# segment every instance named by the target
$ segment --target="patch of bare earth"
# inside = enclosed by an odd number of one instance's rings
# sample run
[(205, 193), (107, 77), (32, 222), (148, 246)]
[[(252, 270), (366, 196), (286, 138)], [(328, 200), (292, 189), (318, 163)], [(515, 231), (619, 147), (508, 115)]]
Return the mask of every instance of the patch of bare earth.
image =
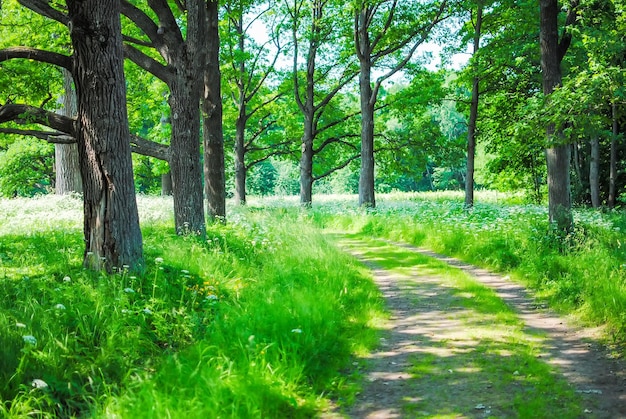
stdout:
[[(552, 417), (549, 412), (521, 413), (497, 409), (511, 396), (505, 388), (496, 388), (502, 383), (492, 380), (478, 381), (470, 366), (464, 371), (463, 364), (455, 364), (447, 371), (449, 359), (466, 356), (471, 349), (486, 342), (498, 342), (498, 337), (484, 340), (484, 332), (479, 338), (473, 331), (474, 327), (485, 327), (485, 322), (473, 318), (469, 322), (452, 302), (458, 297), (443, 284), (440, 276), (423, 273), (405, 275), (383, 269), (359, 250), (359, 243), (344, 242), (346, 249), (371, 269), (375, 280), (384, 295), (391, 316), (385, 327), (387, 332), (379, 347), (367, 360), (364, 372), (367, 382), (352, 408), (344, 414), (330, 413), (324, 417), (381, 418), (420, 417), (436, 416), (428, 408), (430, 403), (448, 404), (455, 408), (438, 410), (437, 414), (446, 417)], [(623, 360), (613, 359), (597, 340), (594, 331), (572, 327), (564, 320), (537, 303), (523, 287), (501, 276), (451, 258), (422, 249), (395, 243), (420, 254), (443, 261), (468, 273), (481, 283), (493, 289), (502, 300), (518, 314), (529, 336), (541, 336), (541, 353), (535, 355), (554, 367), (575, 390), (582, 400), (579, 418), (626, 418), (626, 373)], [(433, 368), (440, 377), (437, 381), (427, 382), (412, 367), (414, 359), (419, 356), (433, 359)], [(492, 362), (499, 362), (496, 355)]]

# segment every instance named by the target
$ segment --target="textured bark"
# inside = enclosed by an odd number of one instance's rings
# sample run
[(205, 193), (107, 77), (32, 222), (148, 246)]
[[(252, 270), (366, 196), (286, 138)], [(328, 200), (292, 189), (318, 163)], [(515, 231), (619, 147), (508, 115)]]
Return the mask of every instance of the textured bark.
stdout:
[(591, 200), (593, 208), (599, 208), (601, 204), (600, 201), (600, 181), (599, 177), (600, 173), (600, 148), (599, 139), (596, 135), (591, 141), (591, 149), (589, 173), (589, 180)]
[(105, 268), (109, 271), (127, 264), (132, 269), (139, 269), (143, 263), (142, 244), (134, 187), (128, 123), (127, 115), (119, 0), (97, 0), (75, 1), (68, 0), (69, 25), (74, 54), (74, 76), (78, 100), (77, 137), (83, 179), (84, 201), (84, 233), (85, 245), (84, 265), (92, 270)]
[[(55, 183), (55, 193), (58, 195), (65, 195), (75, 192), (82, 193), (82, 178), (80, 172), (80, 168), (78, 150), (77, 144), (55, 144), (55, 172), (56, 176)], [(77, 115), (76, 93), (73, 87), (73, 79), (70, 71), (63, 71), (64, 79), (63, 114), (68, 117), (73, 118)]]
[[(467, 164), (465, 188), (465, 208), (472, 208), (474, 204), (474, 183), (475, 161), (476, 138), (479, 98), (480, 92), (479, 88), (480, 80), (478, 75), (474, 75), (472, 83), (472, 88), (469, 119), (468, 124), (468, 129)], [(481, 2), (478, 2), (477, 9), (473, 46), (473, 53), (474, 57), (478, 53), (480, 46), (480, 42), (483, 10)]]
[[(549, 212), (550, 223), (558, 230), (566, 233), (572, 230), (573, 222), (571, 207), (570, 165), (571, 146), (563, 144), (562, 133), (556, 130), (554, 125), (549, 125), (546, 130), (549, 143), (556, 144), (546, 150), (548, 178)], [(551, 94), (557, 86), (561, 84), (561, 72), (560, 63), (565, 51), (559, 48), (559, 40), (557, 19), (559, 11), (557, 0), (540, 0), (540, 34), (541, 62), (543, 81), (543, 91), (545, 95)]]
[(206, 61), (204, 72), (203, 118), (205, 191), (207, 202), (207, 214), (211, 220), (224, 220), (226, 215), (226, 206), (224, 148), (222, 116), (223, 116), (221, 92), (221, 75), (219, 65), (219, 51), (220, 41), (218, 28), (219, 20), (219, 2), (215, 0), (209, 0), (206, 4)]
[(158, 19), (158, 24), (148, 15), (126, 0), (121, 0), (123, 14), (135, 23), (150, 40), (150, 42), (168, 65), (162, 64), (127, 44), (125, 50), (128, 57), (135, 63), (165, 82), (170, 90), (169, 101), (172, 133), (169, 154), (170, 169), (172, 174), (175, 227), (178, 234), (191, 233), (204, 236), (206, 230), (203, 203), (202, 166), (200, 162), (200, 104), (204, 58), (204, 37), (205, 17), (204, 0), (189, 0), (185, 3), (187, 19), (186, 25), (187, 39), (184, 39), (177, 20), (166, 1), (149, 0), (148, 5)]
[(313, 147), (313, 141), (314, 137), (313, 132), (314, 128), (312, 119), (314, 115), (305, 115), (305, 120), (304, 131), (302, 139), (302, 146), (300, 164), (300, 204), (305, 207), (310, 207), (312, 203), (313, 171), (313, 158), (314, 154)]

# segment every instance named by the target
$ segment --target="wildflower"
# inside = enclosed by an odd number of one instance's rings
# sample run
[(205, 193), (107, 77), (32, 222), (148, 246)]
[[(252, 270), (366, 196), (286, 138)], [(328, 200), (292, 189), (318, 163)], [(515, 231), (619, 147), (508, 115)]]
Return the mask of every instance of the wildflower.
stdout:
[(24, 342), (31, 345), (35, 346), (37, 344), (37, 340), (34, 336), (30, 335), (24, 335), (23, 338)]
[(124, 289), (124, 292), (127, 293), (131, 294), (135, 293), (134, 289), (133, 289), (129, 287), (128, 287)]
[(26, 325), (23, 323), (17, 322), (16, 325), (16, 327), (21, 328), (26, 328)]
[(126, 271), (131, 267), (128, 265), (123, 265), (122, 267), (124, 271)]
[(69, 276), (65, 276), (63, 279), (63, 282), (68, 283), (70, 283), (72, 281), (70, 277)]
[(121, 312), (123, 314), (128, 314), (130, 311), (127, 309), (122, 309)]
[(218, 297), (215, 295), (213, 294), (209, 294), (211, 295), (207, 295), (206, 298), (207, 300), (214, 301), (218, 300)]
[(149, 308), (145, 308), (142, 310), (144, 314), (151, 315), (152, 313), (152, 312)]
[(67, 308), (64, 305), (59, 303), (60, 304), (56, 304), (55, 307), (58, 310), (64, 310)]
[(48, 387), (48, 384), (44, 381), (40, 379), (34, 379), (31, 383), (32, 387), (36, 388), (37, 389), (43, 389)]
[(291, 331), (292, 333), (301, 334), (302, 332), (302, 330), (298, 328), (293, 329)]

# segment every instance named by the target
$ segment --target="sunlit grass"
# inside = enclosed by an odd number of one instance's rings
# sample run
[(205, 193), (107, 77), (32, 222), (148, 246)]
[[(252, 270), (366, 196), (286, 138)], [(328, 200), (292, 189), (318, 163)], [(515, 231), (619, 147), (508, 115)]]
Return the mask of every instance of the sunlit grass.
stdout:
[(490, 192), (478, 192), (475, 207), (468, 211), (464, 209), (463, 194), (458, 192), (406, 194), (379, 195), (376, 210), (363, 210), (356, 208), (344, 196), (334, 200), (328, 197), (317, 205), (311, 219), (318, 225), (330, 231), (349, 231), (406, 242), (460, 258), (468, 262), (503, 272), (507, 272), (533, 289), (553, 307), (564, 313), (576, 313), (580, 319), (590, 324), (607, 326), (607, 336), (618, 341), (626, 341), (626, 238), (626, 216), (623, 211), (602, 212), (590, 209), (578, 209), (574, 210), (575, 230), (566, 240), (565, 246), (555, 238), (549, 228), (546, 206), (520, 204), (518, 198)]
[(352, 356), (368, 351), (377, 341), (376, 319), (383, 316), (380, 296), (364, 269), (329, 243), (321, 233), (309, 225), (297, 207), (265, 210), (237, 208), (229, 213), (229, 224), (209, 226), (206, 241), (173, 235), (170, 199), (139, 197), (147, 269), (144, 275), (131, 274), (124, 267), (110, 276), (82, 269), (82, 206), (79, 198), (49, 197), (31, 200), (0, 200), (0, 326), (4, 332), (0, 336), (0, 416), (9, 418), (90, 416), (99, 417), (309, 417), (329, 403), (351, 400), (358, 389), (356, 381), (345, 374)]
[(539, 355), (545, 350), (544, 336), (530, 331), (511, 308), (490, 288), (479, 283), (466, 273), (443, 262), (382, 240), (370, 238), (363, 234), (354, 234), (349, 236), (338, 236), (341, 242), (378, 266), (395, 273), (404, 298), (410, 300), (422, 332), (408, 331), (417, 353), (411, 356), (409, 370), (411, 377), (406, 384), (417, 397), (405, 400), (404, 410), (412, 417), (472, 417), (476, 415), (487, 417), (543, 417), (578, 418), (582, 410), (579, 398), (562, 376)]

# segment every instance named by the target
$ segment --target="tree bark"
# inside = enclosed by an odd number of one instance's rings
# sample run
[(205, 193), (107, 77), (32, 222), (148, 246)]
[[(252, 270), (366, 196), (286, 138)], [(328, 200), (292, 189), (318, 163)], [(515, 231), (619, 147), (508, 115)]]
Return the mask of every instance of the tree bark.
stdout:
[(368, 13), (368, 8), (364, 6), (358, 13), (356, 18), (359, 22), (355, 25), (357, 32), (355, 35), (357, 52), (360, 66), (359, 81), (361, 112), (361, 165), (359, 183), (359, 206), (371, 207), (375, 207), (374, 146), (374, 109), (375, 103), (371, 81), (372, 64), (371, 60), (372, 48), (369, 36)]
[[(82, 178), (80, 172), (80, 167), (77, 144), (55, 144), (55, 194), (60, 195), (66, 195), (75, 192), (82, 193)], [(71, 74), (68, 70), (63, 70), (64, 81), (63, 114), (70, 118), (75, 118), (77, 112), (76, 93), (73, 87), (73, 79)]]
[(616, 190), (617, 168), (617, 137), (619, 133), (619, 129), (617, 115), (617, 103), (612, 103), (612, 133), (610, 145), (610, 166), (609, 181), (608, 208), (614, 208), (616, 201)]
[(234, 158), (235, 170), (235, 203), (238, 205), (246, 205), (246, 186), (247, 168), (245, 162), (246, 147), (245, 144), (246, 110), (245, 105), (241, 100), (242, 92), (240, 93), (239, 114), (236, 123)]
[(599, 208), (601, 204), (600, 201), (600, 181), (599, 177), (600, 173), (600, 146), (598, 137), (596, 134), (591, 141), (591, 147), (589, 173), (589, 179), (592, 208)]
[[(549, 212), (549, 221), (559, 232), (569, 233), (573, 227), (573, 220), (571, 209), (570, 161), (571, 147), (563, 144), (562, 132), (556, 130), (554, 123), (546, 128), (548, 142), (553, 145), (546, 150), (548, 178)], [(543, 91), (545, 95), (550, 95), (561, 82), (561, 72), (560, 63), (565, 51), (559, 50), (559, 40), (557, 19), (559, 11), (557, 0), (540, 0), (540, 34), (541, 62), (543, 81)]]
[(218, 28), (219, 20), (219, 2), (215, 0), (209, 0), (206, 4), (206, 20), (207, 24), (206, 37), (206, 64), (204, 68), (204, 96), (203, 100), (204, 144), (204, 160), (205, 190), (207, 202), (207, 213), (211, 220), (224, 220), (226, 215), (225, 166), (224, 158), (223, 117), (221, 90), (221, 75), (219, 65), (219, 53), (220, 41)]
[[(479, 98), (480, 93), (479, 86), (479, 79), (476, 69), (472, 82), (472, 88), (469, 119), (468, 124), (467, 169), (465, 188), (465, 208), (472, 208), (474, 204), (474, 183), (475, 161), (476, 134)], [(477, 3), (477, 12), (473, 44), (473, 57), (479, 52), (483, 10), (482, 3)]]
[(142, 241), (134, 188), (128, 121), (127, 115), (119, 0), (67, 0), (69, 25), (74, 54), (74, 77), (78, 100), (77, 138), (83, 179), (84, 201), (84, 234), (85, 246), (84, 263), (86, 267), (98, 270), (104, 268), (109, 272), (115, 267), (129, 266), (133, 270), (140, 269), (143, 263)]
[(173, 194), (173, 189), (171, 172), (169, 171), (167, 172), (162, 174), (161, 177), (161, 195), (164, 196), (172, 196)]
[(313, 171), (313, 155), (314, 157), (313, 142), (314, 138), (313, 131), (313, 115), (307, 114), (306, 113), (305, 118), (304, 132), (303, 132), (301, 153), (300, 166), (300, 204), (304, 207), (311, 207), (312, 203)]
[(375, 168), (374, 157), (374, 104), (372, 103), (371, 68), (371, 63), (369, 53), (360, 60), (360, 74), (359, 79), (361, 110), (361, 165), (359, 183), (359, 206), (374, 208), (376, 206), (375, 197), (375, 177), (374, 172)]

